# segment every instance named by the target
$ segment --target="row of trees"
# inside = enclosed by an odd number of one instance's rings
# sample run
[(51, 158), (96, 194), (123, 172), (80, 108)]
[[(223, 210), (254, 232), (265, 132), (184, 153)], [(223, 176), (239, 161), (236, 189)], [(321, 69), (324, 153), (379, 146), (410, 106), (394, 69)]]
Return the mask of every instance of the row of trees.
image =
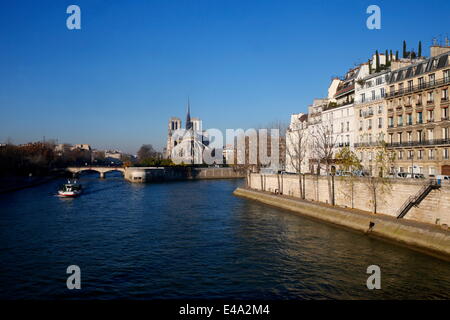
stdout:
[[(318, 180), (321, 168), (325, 170), (328, 188), (328, 201), (331, 205), (335, 205), (335, 184), (334, 182), (336, 170), (352, 173), (338, 178), (344, 181), (347, 186), (347, 193), (350, 199), (353, 207), (354, 201), (354, 188), (356, 180), (362, 182), (369, 192), (371, 196), (370, 200), (374, 213), (377, 213), (378, 196), (389, 191), (390, 185), (389, 172), (394, 163), (395, 159), (394, 153), (387, 150), (385, 143), (381, 143), (377, 146), (372, 147), (369, 151), (375, 155), (371, 165), (374, 169), (366, 170), (358, 157), (348, 146), (338, 149), (337, 144), (336, 137), (333, 133), (331, 127), (325, 124), (320, 124), (309, 128), (303, 127), (289, 131), (287, 142), (287, 159), (289, 165), (294, 169), (298, 176), (298, 180), (300, 195), (302, 199), (306, 199), (305, 180), (306, 174), (315, 174)], [(311, 165), (315, 166), (315, 172), (312, 171)]]

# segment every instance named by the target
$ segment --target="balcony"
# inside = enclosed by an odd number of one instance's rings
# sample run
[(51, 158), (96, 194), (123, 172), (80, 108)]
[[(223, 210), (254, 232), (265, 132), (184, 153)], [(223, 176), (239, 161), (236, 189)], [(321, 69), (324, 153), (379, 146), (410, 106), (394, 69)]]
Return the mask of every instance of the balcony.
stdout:
[(434, 81), (425, 82), (407, 89), (408, 90), (402, 89), (400, 89), (396, 91), (390, 91), (390, 92), (386, 94), (386, 98), (390, 98), (402, 96), (402, 95), (411, 93), (424, 90), (425, 89), (435, 88), (436, 87), (450, 83), (450, 77), (446, 77), (446, 78), (439, 79)]
[(335, 97), (335, 98), (339, 98), (338, 97), (343, 95), (344, 94), (348, 93), (355, 89), (355, 85), (353, 84), (354, 85), (350, 85), (341, 89), (336, 92)]
[(431, 123), (434, 122), (434, 119), (429, 119), (428, 118), (427, 123)]
[(379, 146), (380, 144), (380, 142), (361, 142), (359, 143), (355, 143), (354, 146), (355, 148), (368, 147), (375, 146)]
[(433, 105), (434, 104), (434, 100), (427, 100), (427, 106)]
[(448, 139), (434, 139), (418, 141), (400, 142), (387, 143), (387, 147), (393, 147), (391, 148), (400, 147), (404, 147), (425, 146), (446, 145), (450, 145), (450, 138), (446, 138)]
[(443, 121), (449, 120), (449, 117), (447, 116), (445, 116), (440, 119)]

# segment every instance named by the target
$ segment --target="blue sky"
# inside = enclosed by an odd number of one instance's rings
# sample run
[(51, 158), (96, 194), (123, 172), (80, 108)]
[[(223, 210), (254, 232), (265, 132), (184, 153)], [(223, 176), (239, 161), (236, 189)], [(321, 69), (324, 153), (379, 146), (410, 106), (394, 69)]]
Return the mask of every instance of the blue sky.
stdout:
[[(49, 0), (31, 1), (1, 1), (0, 8), (0, 143), (10, 137), (15, 144), (38, 140), (44, 137), (70, 143), (89, 143), (97, 148), (117, 148), (134, 153), (143, 143), (150, 143), (160, 149), (165, 145), (168, 119), (172, 116), (180, 116), (184, 122), (187, 97), (191, 100), (192, 116), (201, 117), (205, 128), (247, 128), (264, 125), (275, 120), (289, 121), (290, 113), (305, 112), (313, 98), (325, 96), (331, 76), (342, 74), (356, 63), (365, 62), (376, 49), (383, 53), (385, 49), (401, 50), (403, 40), (407, 41), (409, 48), (417, 48), (418, 41), (422, 40), (425, 55), (433, 37), (444, 36), (450, 32), (450, 1), (333, 1), (193, 0), (177, 1)], [(381, 30), (366, 29), (366, 8), (371, 4), (380, 5), (383, 24)], [(81, 30), (67, 30), (66, 25), (66, 7), (75, 3), (81, 7)]]

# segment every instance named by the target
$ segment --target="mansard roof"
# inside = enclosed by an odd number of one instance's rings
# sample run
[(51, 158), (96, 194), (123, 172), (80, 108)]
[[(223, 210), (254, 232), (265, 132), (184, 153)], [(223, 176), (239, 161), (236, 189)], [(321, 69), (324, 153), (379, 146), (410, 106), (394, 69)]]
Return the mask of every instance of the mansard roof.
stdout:
[(431, 57), (423, 61), (401, 68), (392, 72), (390, 78), (388, 82), (389, 84), (401, 81), (434, 71), (438, 70), (445, 67), (449, 66), (449, 59), (450, 51), (445, 53), (437, 56)]

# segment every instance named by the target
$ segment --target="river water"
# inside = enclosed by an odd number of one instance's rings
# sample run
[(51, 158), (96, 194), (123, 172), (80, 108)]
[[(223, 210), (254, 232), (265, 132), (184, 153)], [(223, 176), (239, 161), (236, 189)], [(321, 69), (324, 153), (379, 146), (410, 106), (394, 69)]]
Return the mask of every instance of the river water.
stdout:
[[(76, 199), (60, 199), (54, 194), (62, 180), (18, 192), (0, 195), (0, 299), (156, 299), (189, 298), (285, 299), (450, 299), (450, 263), (356, 233), (307, 219), (289, 212), (232, 196), (232, 191), (241, 184), (241, 180), (211, 180), (148, 184), (130, 184), (119, 175), (110, 173), (102, 181), (94, 174), (82, 175), (81, 182), (86, 188), (85, 194)], [(81, 290), (68, 290), (66, 286), (66, 269), (70, 264), (81, 267)], [(378, 265), (381, 269), (381, 290), (368, 290), (366, 285), (368, 265)]]

